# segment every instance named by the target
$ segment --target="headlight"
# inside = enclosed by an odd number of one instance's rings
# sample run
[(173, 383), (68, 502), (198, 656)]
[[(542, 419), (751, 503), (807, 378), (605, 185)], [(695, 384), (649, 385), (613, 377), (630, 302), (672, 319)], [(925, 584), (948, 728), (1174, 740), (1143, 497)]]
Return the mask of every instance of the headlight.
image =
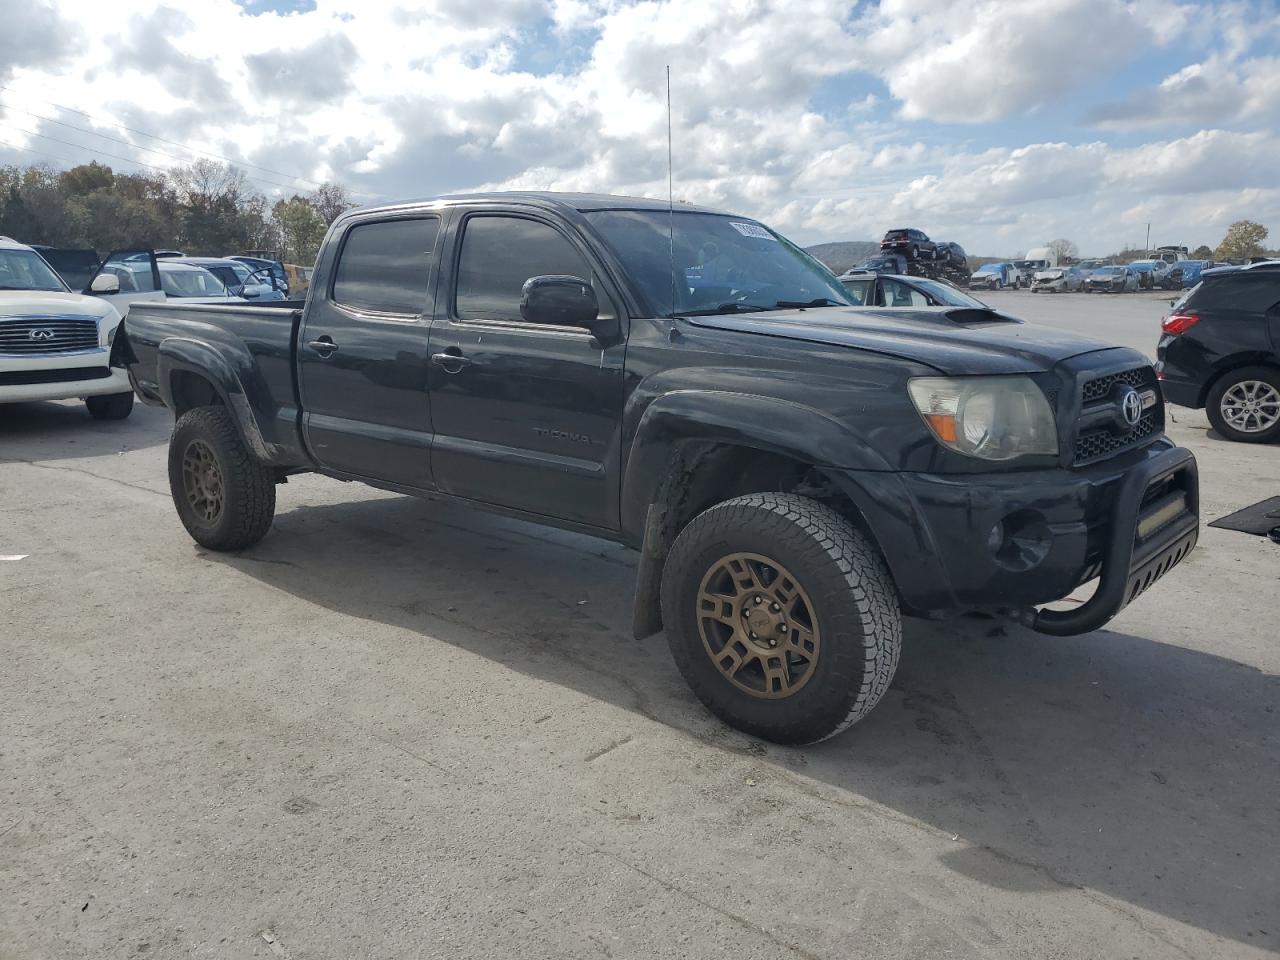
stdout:
[(1057, 455), (1058, 447), (1055, 417), (1044, 394), (1029, 377), (1021, 376), (994, 376), (965, 378), (914, 378), (908, 381), (908, 390), (913, 403), (937, 439), (944, 445), (963, 454), (987, 460), (1000, 461), (1031, 454)]

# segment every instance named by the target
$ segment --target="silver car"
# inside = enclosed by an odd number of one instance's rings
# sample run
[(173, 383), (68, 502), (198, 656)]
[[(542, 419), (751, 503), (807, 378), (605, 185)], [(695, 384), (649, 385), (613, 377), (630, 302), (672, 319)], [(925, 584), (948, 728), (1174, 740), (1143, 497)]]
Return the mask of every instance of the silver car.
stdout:
[(1085, 275), (1083, 271), (1076, 267), (1058, 267), (1043, 269), (1036, 271), (1032, 279), (1030, 289), (1032, 293), (1045, 292), (1053, 293), (1064, 292), (1078, 292), (1084, 285)]

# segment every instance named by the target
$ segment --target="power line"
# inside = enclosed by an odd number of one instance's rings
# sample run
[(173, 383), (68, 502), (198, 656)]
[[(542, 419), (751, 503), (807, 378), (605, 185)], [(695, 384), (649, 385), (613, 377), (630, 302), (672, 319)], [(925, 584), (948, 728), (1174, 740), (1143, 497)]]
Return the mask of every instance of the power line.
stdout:
[[(36, 119), (59, 125), (72, 130), (100, 138), (115, 143), (177, 161), (184, 164), (191, 162), (191, 158), (180, 156), (101, 133), (96, 131), (52, 118), (46, 117), (0, 101), (0, 106), (21, 112)], [(294, 185), (258, 179), (254, 182), (269, 183), (282, 189), (298, 189)], [(294, 178), (299, 182), (314, 183), (314, 181), (306, 181), (301, 178)], [(33, 134), (37, 136), (45, 136), (42, 134)]]
[[(200, 154), (233, 165), (253, 168), (276, 176), (311, 184), (317, 187), (322, 186), (320, 182), (253, 164), (246, 161), (237, 161), (209, 151), (200, 150), (175, 141), (121, 124), (115, 123), (119, 128), (131, 133), (177, 147), (194, 154)], [(79, 115), (94, 120), (93, 115), (77, 109), (65, 106), (43, 98), (36, 98), (60, 110)], [(0, 89), (12, 93), (17, 93), (13, 89), (0, 83)]]

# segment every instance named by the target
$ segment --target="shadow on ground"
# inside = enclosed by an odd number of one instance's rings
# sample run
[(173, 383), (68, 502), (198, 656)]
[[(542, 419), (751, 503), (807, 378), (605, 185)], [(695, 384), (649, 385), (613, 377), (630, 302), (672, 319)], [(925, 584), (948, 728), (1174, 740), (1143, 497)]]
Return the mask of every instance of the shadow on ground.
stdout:
[(168, 412), (136, 404), (130, 417), (121, 421), (97, 421), (90, 416), (83, 402), (76, 401), (0, 404), (0, 459), (35, 461), (82, 459), (149, 447), (167, 442), (173, 424)]
[(1082, 887), (1251, 946), (1280, 948), (1280, 898), (1275, 881), (1280, 854), (1280, 755), (1276, 742), (1280, 679), (1230, 660), (1134, 636), (1107, 632), (1058, 641), (988, 621), (948, 626), (909, 623), (904, 659), (892, 692), (866, 721), (833, 741), (801, 751), (754, 743), (707, 717), (675, 672), (661, 638), (635, 643), (629, 631), (633, 554), (611, 544), (429, 502), (393, 498), (296, 509), (281, 514), (274, 532), (255, 550), (240, 556), (203, 555), (207, 562), (226, 562), (266, 583), (331, 610), (436, 637), (508, 667), (647, 715), (726, 749), (745, 751), (888, 806), (964, 840), (945, 861), (952, 869), (996, 887), (1052, 893)]

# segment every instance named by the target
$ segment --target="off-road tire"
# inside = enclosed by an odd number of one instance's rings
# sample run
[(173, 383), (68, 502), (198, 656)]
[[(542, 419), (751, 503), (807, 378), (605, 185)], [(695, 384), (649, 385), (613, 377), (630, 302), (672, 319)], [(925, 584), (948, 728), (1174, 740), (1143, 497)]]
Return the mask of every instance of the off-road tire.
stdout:
[[(177, 420), (170, 443), (168, 465), (171, 494), (179, 516), (191, 537), (202, 546), (215, 551), (234, 551), (249, 547), (263, 538), (272, 524), (275, 508), (275, 483), (271, 472), (250, 453), (240, 436), (228, 411), (222, 407), (198, 407), (186, 412)], [(211, 520), (199, 516), (189, 498), (184, 484), (183, 457), (193, 441), (202, 441), (210, 450), (220, 472), (223, 491), (222, 507), (217, 517)]]
[[(766, 493), (743, 496), (715, 505), (693, 519), (678, 536), (666, 560), (661, 587), (662, 612), (671, 651), (679, 669), (702, 704), (728, 724), (763, 739), (782, 744), (807, 744), (833, 737), (867, 715), (887, 691), (899, 661), (902, 639), (900, 610), (891, 576), (877, 547), (835, 510), (814, 500), (790, 494)], [(714, 664), (700, 636), (697, 600), (703, 577), (722, 557), (742, 552), (766, 556), (787, 569), (811, 599), (822, 645), (809, 680), (784, 699), (764, 699), (739, 690)]]
[(122, 420), (127, 418), (132, 411), (134, 402), (134, 395), (131, 391), (114, 394), (86, 397), (85, 401), (86, 407), (90, 415), (97, 420)]
[(1258, 381), (1269, 384), (1280, 392), (1280, 371), (1270, 367), (1252, 366), (1232, 370), (1221, 377), (1211, 387), (1206, 398), (1206, 414), (1215, 431), (1229, 440), (1248, 443), (1267, 443), (1280, 439), (1280, 421), (1267, 428), (1254, 432), (1245, 432), (1229, 424), (1222, 411), (1224, 396), (1232, 387), (1245, 381)]

